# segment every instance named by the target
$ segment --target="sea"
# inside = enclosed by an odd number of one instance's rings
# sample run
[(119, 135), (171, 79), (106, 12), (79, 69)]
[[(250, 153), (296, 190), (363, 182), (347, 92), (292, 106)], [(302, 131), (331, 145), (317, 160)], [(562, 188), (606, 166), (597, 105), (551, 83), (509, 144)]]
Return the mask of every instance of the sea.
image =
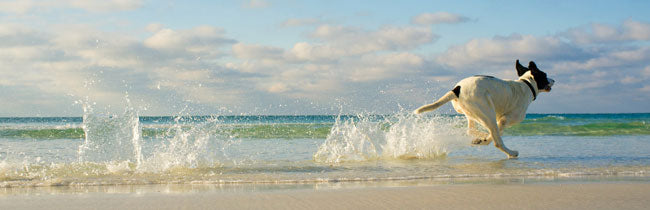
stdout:
[(499, 180), (507, 182), (532, 182), (542, 180), (589, 180), (593, 179), (634, 180), (650, 180), (650, 113), (603, 114), (528, 114), (523, 122), (505, 130), (503, 140), (506, 146), (519, 152), (519, 158), (510, 159), (492, 145), (476, 146), (471, 144), (473, 137), (466, 135), (466, 119), (463, 115), (443, 114), (429, 114), (415, 115), (405, 111), (382, 115), (368, 114), (260, 116), (140, 116), (133, 108), (117, 114), (96, 113), (86, 108), (82, 117), (0, 117), (0, 188), (50, 187), (55, 186), (117, 186), (173, 184), (199, 185), (359, 183), (373, 183), (387, 181), (424, 181), (444, 183), (480, 182), (484, 180)]

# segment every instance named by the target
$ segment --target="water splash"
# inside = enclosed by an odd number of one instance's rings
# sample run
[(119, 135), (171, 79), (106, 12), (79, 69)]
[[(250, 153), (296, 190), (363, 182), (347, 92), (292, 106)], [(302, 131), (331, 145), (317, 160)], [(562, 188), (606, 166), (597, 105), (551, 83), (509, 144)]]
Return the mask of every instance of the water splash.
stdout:
[(156, 172), (162, 172), (174, 168), (193, 168), (218, 167), (227, 157), (226, 148), (235, 141), (232, 136), (224, 135), (223, 125), (217, 117), (195, 120), (190, 117), (177, 116), (171, 124), (165, 126), (166, 130), (148, 138), (149, 152), (143, 153), (144, 140), (137, 110), (131, 104), (127, 94), (125, 98), (126, 106), (124, 112), (119, 114), (99, 113), (94, 109), (94, 104), (90, 103), (87, 99), (81, 102), (84, 111), (82, 127), (85, 136), (84, 143), (78, 148), (78, 163), (104, 164), (107, 173), (118, 173), (129, 171), (137, 173)]
[(141, 127), (138, 114), (131, 104), (127, 94), (124, 99), (127, 105), (123, 113), (118, 114), (102, 113), (96, 112), (92, 104), (86, 99), (81, 102), (84, 110), (82, 128), (84, 132), (84, 143), (78, 147), (78, 158), (79, 162), (111, 162), (118, 163), (123, 161), (139, 164), (142, 162), (141, 141)]
[(181, 121), (185, 118), (177, 117), (174, 125), (169, 128), (164, 136), (162, 143), (155, 148), (153, 154), (143, 162), (143, 164), (138, 166), (138, 171), (157, 172), (168, 170), (174, 168), (204, 168), (219, 167), (222, 161), (228, 159), (226, 149), (232, 144), (238, 142), (229, 136), (223, 135), (221, 131), (223, 124), (222, 125), (216, 116), (203, 122), (193, 122), (192, 126), (186, 127)]
[(456, 117), (442, 116), (422, 117), (403, 112), (380, 119), (369, 116), (361, 116), (344, 120), (338, 118), (326, 140), (319, 148), (313, 157), (316, 162), (333, 163), (364, 161), (382, 159), (430, 159), (444, 156), (456, 147), (466, 144), (469, 138), (465, 133), (463, 126), (464, 119)]

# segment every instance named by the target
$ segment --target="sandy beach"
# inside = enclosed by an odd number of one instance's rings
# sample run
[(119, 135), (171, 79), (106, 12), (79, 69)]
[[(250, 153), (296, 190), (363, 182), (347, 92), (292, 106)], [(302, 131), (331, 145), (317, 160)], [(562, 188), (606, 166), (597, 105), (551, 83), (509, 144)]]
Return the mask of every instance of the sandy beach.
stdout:
[(34, 190), (28, 193), (11, 193), (0, 196), (0, 209), (646, 209), (650, 204), (650, 182), (594, 182), (592, 183), (554, 183), (532, 184), (462, 184), (423, 186), (391, 187), (369, 187), (334, 189), (292, 189), (276, 190), (230, 191), (218, 190), (195, 192), (156, 191), (114, 192), (78, 192), (38, 193), (43, 190)]

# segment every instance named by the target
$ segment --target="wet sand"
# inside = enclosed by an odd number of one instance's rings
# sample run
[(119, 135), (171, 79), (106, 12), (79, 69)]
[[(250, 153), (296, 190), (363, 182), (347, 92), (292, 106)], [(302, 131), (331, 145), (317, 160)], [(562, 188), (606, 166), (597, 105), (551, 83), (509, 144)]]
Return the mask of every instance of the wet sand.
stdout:
[(155, 191), (109, 192), (88, 192), (78, 191), (65, 193), (41, 193), (37, 190), (29, 193), (7, 193), (0, 195), (0, 209), (353, 209), (357, 210), (362, 209), (648, 209), (650, 205), (650, 182), (619, 182), (607, 183), (595, 182), (589, 183), (500, 184), (459, 184), (424, 186), (390, 187), (369, 187), (334, 189), (301, 189), (234, 191), (212, 190), (195, 192)]

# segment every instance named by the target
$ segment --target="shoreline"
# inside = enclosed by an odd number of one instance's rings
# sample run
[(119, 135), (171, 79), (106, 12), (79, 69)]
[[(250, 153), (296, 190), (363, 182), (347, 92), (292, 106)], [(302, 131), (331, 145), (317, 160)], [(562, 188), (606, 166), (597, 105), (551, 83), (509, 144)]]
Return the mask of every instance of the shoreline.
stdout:
[(564, 183), (566, 184), (587, 183), (630, 182), (650, 182), (650, 175), (646, 173), (631, 173), (609, 174), (570, 174), (566, 176), (525, 176), (517, 175), (495, 176), (462, 176), (454, 177), (450, 176), (430, 177), (395, 177), (364, 179), (358, 178), (324, 179), (316, 179), (296, 180), (288, 179), (266, 180), (244, 180), (240, 179), (222, 180), (193, 180), (162, 182), (152, 181), (152, 180), (141, 182), (125, 179), (121, 183), (110, 179), (99, 182), (80, 182), (80, 180), (43, 180), (34, 183), (26, 184), (21, 181), (0, 181), (0, 195), (21, 194), (28, 192), (38, 192), (42, 193), (53, 192), (57, 194), (64, 193), (78, 189), (98, 189), (92, 192), (113, 191), (126, 191), (122, 189), (137, 189), (141, 191), (160, 191), (172, 186), (190, 186), (194, 190), (214, 190), (216, 185), (219, 189), (230, 188), (247, 187), (259, 190), (272, 190), (281, 186), (294, 186), (292, 188), (304, 188), (308, 189), (315, 188), (325, 189), (329, 188), (368, 187), (401, 187), (418, 186), (478, 184), (556, 184)]
[(650, 204), (650, 181), (578, 181), (576, 182), (556, 182), (488, 184), (484, 183), (472, 184), (449, 184), (411, 183), (407, 186), (348, 186), (344, 184), (339, 186), (325, 186), (275, 185), (271, 188), (257, 185), (237, 186), (174, 185), (158, 186), (115, 186), (111, 187), (91, 186), (58, 191), (45, 192), (41, 189), (37, 191), (8, 193), (6, 188), (0, 197), (0, 209), (146, 209), (334, 209), (490, 209), (511, 208), (522, 209), (646, 209)]

